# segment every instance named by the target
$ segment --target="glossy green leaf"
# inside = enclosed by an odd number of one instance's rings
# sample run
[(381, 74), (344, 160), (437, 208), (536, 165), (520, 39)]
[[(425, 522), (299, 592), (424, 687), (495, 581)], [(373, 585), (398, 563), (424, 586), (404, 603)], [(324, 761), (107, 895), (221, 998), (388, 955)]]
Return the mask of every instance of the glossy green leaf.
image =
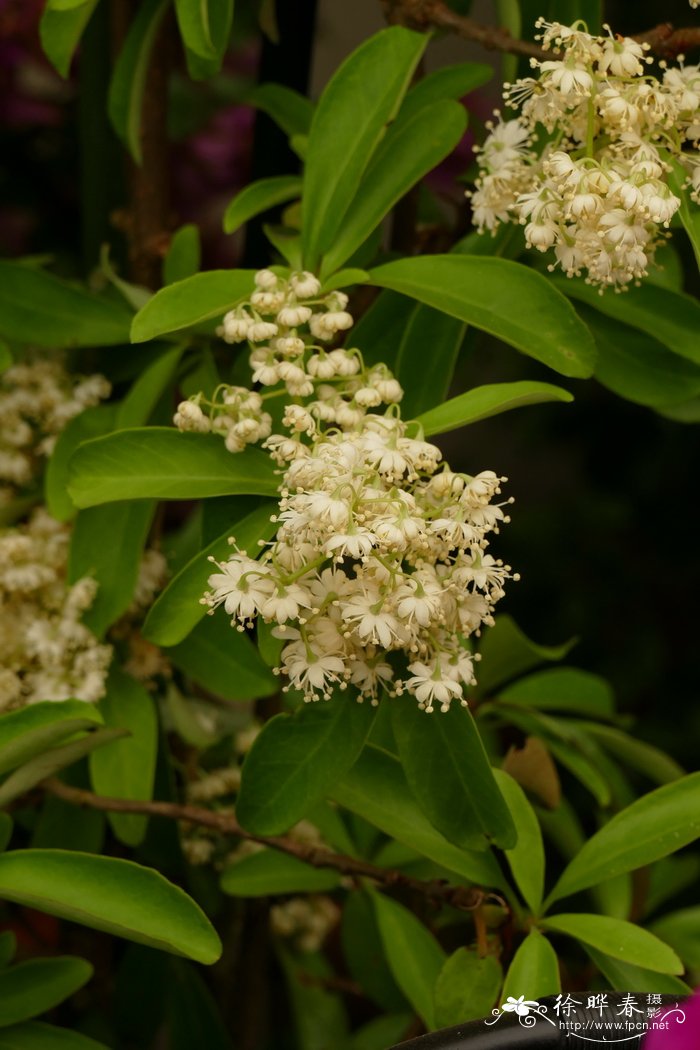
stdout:
[(221, 946), (217, 934), (197, 904), (180, 889), (154, 870), (126, 860), (67, 851), (30, 849), (3, 853), (0, 857), (0, 898), (24, 905), (141, 943), (188, 957), (205, 964), (212, 964), (220, 956)]
[(671, 946), (677, 953), (687, 966), (689, 970), (696, 971), (700, 970), (700, 906), (691, 906), (675, 911), (663, 916), (651, 924), (649, 928), (652, 933)]
[(462, 850), (451, 843), (429, 822), (412, 796), (400, 762), (393, 756), (371, 745), (365, 748), (352, 770), (335, 784), (331, 796), (344, 807), (357, 814), (392, 837), (446, 868), (479, 885), (499, 887), (504, 886), (504, 877), (492, 852)]
[(433, 990), (446, 960), (446, 954), (426, 927), (407, 909), (396, 901), (382, 894), (373, 893), (372, 898), (376, 910), (377, 920), (387, 960), (396, 981), (408, 1000), (430, 1030), (436, 1027), (435, 1008)]
[(601, 881), (626, 871), (632, 871), (678, 850), (700, 836), (700, 773), (693, 773), (644, 795), (616, 815), (584, 844), (580, 851), (564, 871), (549, 897), (550, 902), (580, 891)]
[(249, 552), (252, 558), (259, 552), (258, 540), (267, 541), (274, 535), (278, 525), (270, 520), (276, 505), (269, 501), (264, 501), (261, 506), (237, 521), (233, 521), (223, 534), (198, 553), (170, 582), (151, 607), (142, 630), (145, 637), (159, 645), (170, 646), (181, 642), (199, 622), (206, 613), (206, 607), (199, 602), (207, 586), (208, 577), (215, 569), (210, 560), (225, 561), (231, 554), (230, 538), (235, 537), (238, 549)]
[(426, 75), (410, 88), (401, 105), (399, 117), (403, 121), (423, 108), (443, 99), (461, 99), (466, 95), (489, 81), (493, 75), (493, 68), (485, 64), (466, 62), (455, 65), (442, 67)]
[[(460, 349), (464, 340), (465, 326), (461, 321), (426, 306), (412, 303), (402, 297), (405, 326), (392, 356), (392, 370), (404, 389), (404, 396), (401, 403), (402, 417), (408, 419), (424, 410), (442, 402), (447, 396)], [(431, 352), (431, 368), (425, 371), (425, 352), (428, 344)]]
[(569, 302), (547, 278), (529, 268), (505, 259), (452, 254), (412, 257), (391, 262), (370, 271), (372, 283), (403, 293), (492, 334), (564, 375), (579, 378), (591, 376), (594, 367), (596, 351), (592, 336)]
[(659, 973), (649, 969), (628, 964), (596, 950), (587, 944), (583, 946), (594, 964), (616, 991), (627, 992), (632, 988), (638, 993), (672, 994), (678, 996), (689, 996), (693, 990), (679, 978), (669, 974)]
[(0, 1030), (0, 1050), (110, 1050), (106, 1045), (75, 1031), (40, 1022), (32, 1021)]
[(480, 646), (481, 658), (478, 677), (479, 683), (478, 690), (481, 694), (491, 692), (498, 686), (544, 662), (561, 660), (568, 652), (574, 644), (573, 640), (558, 646), (545, 646), (537, 644), (527, 638), (510, 616), (501, 614), (496, 620), (496, 624), (485, 632)]
[(515, 846), (517, 835), (507, 804), (500, 791), (471, 713), (457, 704), (451, 705), (448, 711), (429, 714), (419, 709), (412, 697), (394, 699), (391, 705), (392, 726), (406, 778), (414, 796), (432, 824), (450, 841), (467, 849), (485, 849), (489, 839), (506, 849)]
[(553, 710), (583, 714), (604, 719), (613, 717), (615, 712), (613, 691), (606, 680), (590, 672), (568, 667), (560, 667), (537, 672), (507, 686), (499, 695), (499, 699), (512, 703), (534, 707), (540, 710)]
[(250, 219), (274, 207), (299, 197), (301, 192), (301, 177), (296, 175), (280, 175), (259, 180), (248, 185), (237, 194), (229, 204), (224, 214), (223, 226), (226, 233), (233, 233)]
[(160, 27), (169, 5), (169, 0), (144, 0), (137, 11), (114, 67), (108, 98), (108, 112), (115, 131), (128, 149), (135, 162), (140, 165), (142, 161), (142, 114), (147, 74), (152, 53)]
[(75, 992), (91, 979), (93, 967), (83, 959), (67, 956), (54, 958), (32, 959), (0, 971), (0, 1026), (4, 1027), (17, 1024), (50, 1010)]
[(82, 442), (105, 434), (114, 429), (117, 409), (115, 403), (87, 409), (71, 420), (60, 434), (52, 453), (48, 460), (44, 478), (44, 497), (51, 515), (61, 521), (69, 520), (76, 512), (76, 508), (67, 491), (70, 459), (77, 448)]
[(249, 700), (271, 695), (279, 689), (279, 680), (272, 675), (250, 640), (231, 626), (229, 618), (220, 611), (212, 616), (205, 616), (183, 641), (168, 650), (168, 659), (177, 667), (209, 691), (227, 700)]
[(140, 373), (122, 402), (118, 406), (116, 418), (116, 427), (121, 429), (141, 426), (147, 423), (164, 392), (172, 381), (185, 348), (182, 344), (161, 354)]
[(577, 723), (577, 725), (623, 763), (661, 784), (669, 783), (682, 777), (685, 771), (673, 758), (657, 748), (611, 726), (607, 726), (592, 722)]
[(97, 729), (79, 738), (46, 751), (36, 756), (10, 774), (0, 787), (0, 807), (27, 792), (46, 779), (83, 758), (94, 750), (109, 744), (123, 736), (125, 730), (105, 728)]
[(353, 892), (345, 896), (340, 932), (343, 958), (349, 973), (366, 995), (370, 998), (384, 1011), (404, 1011), (407, 1007), (406, 999), (399, 988), (388, 965), (377, 923), (377, 916), (370, 892)]
[(494, 384), (475, 388), (421, 414), (418, 419), (424, 429), (426, 436), (447, 432), (477, 421), (523, 406), (554, 401), (572, 402), (573, 396), (569, 392), (550, 384), (535, 382), (522, 381), (518, 382)]
[(606, 916), (591, 914), (560, 914), (541, 921), (546, 929), (565, 934), (606, 954), (633, 965), (644, 966), (660, 973), (679, 974), (684, 973), (684, 966), (674, 951), (655, 936), (632, 923)]
[(517, 843), (505, 852), (514, 879), (522, 895), (532, 912), (537, 915), (541, 907), (544, 893), (545, 857), (542, 835), (537, 817), (522, 788), (511, 776), (501, 770), (495, 770), (494, 775), (498, 786), (509, 808), (513, 823), (517, 831)]
[(207, 434), (181, 433), (174, 428), (150, 427), (122, 431), (89, 441), (81, 446), (71, 460), (69, 492), (76, 505), (85, 507), (131, 499), (196, 499), (210, 496), (244, 494), (276, 496), (278, 484), (270, 458), (262, 451), (250, 448), (239, 454), (230, 454), (219, 437)]
[(93, 704), (75, 700), (56, 702), (40, 702), (3, 715), (0, 719), (0, 775), (25, 763), (37, 755), (83, 730), (90, 730), (102, 722), (102, 716)]
[(517, 950), (506, 975), (501, 998), (505, 1002), (509, 996), (516, 999), (521, 996), (536, 1001), (546, 996), (558, 994), (561, 989), (558, 960), (556, 953), (547, 938), (536, 928), (532, 928)]
[(188, 223), (180, 227), (174, 234), (163, 262), (163, 283), (167, 285), (190, 278), (199, 271), (201, 263), (201, 241), (199, 229), (194, 223)]
[(338, 692), (330, 701), (304, 705), (293, 715), (280, 714), (267, 723), (256, 739), (243, 765), (242, 782), (237, 804), (237, 817), (245, 829), (259, 835), (274, 835), (284, 832), (304, 817), (316, 802), (330, 793), (333, 786), (353, 765), (363, 746), (372, 724), (376, 710)]
[(178, 281), (163, 288), (155, 294), (133, 319), (131, 330), (131, 340), (135, 343), (144, 342), (172, 332), (191, 327), (214, 318), (221, 321), (224, 315), (240, 301), (248, 297), (254, 290), (254, 270), (214, 270), (196, 274), (184, 280)]
[(365, 283), (369, 280), (369, 274), (364, 270), (354, 267), (339, 270), (335, 273), (323, 283), (322, 294), (335, 290)]
[[(316, 108), (310, 128), (303, 191), (303, 244), (304, 264), (314, 270), (320, 254), (330, 248), (341, 226), (344, 215), (356, 193), (361, 179), (388, 124), (396, 114), (414, 71), (427, 43), (427, 37), (394, 25), (370, 37), (343, 62), (326, 87)], [(342, 151), (328, 150), (329, 141), (343, 141)]]
[(0, 335), (21, 344), (57, 349), (76, 347), (107, 346), (127, 342), (131, 315), (127, 310), (111, 301), (99, 298), (60, 280), (42, 270), (2, 260), (0, 264)]
[(314, 110), (314, 105), (308, 98), (296, 91), (281, 84), (268, 83), (256, 86), (245, 98), (245, 102), (266, 113), (290, 137), (297, 135), (306, 135), (310, 129)]
[[(128, 730), (129, 735), (90, 755), (90, 776), (95, 793), (109, 797), (137, 801), (148, 801), (152, 800), (158, 740), (158, 726), (153, 698), (142, 685), (117, 668), (113, 668), (108, 678), (106, 694), (98, 704), (106, 726)], [(142, 840), (146, 831), (146, 817), (131, 814), (109, 813), (108, 818), (117, 838), (128, 846), (137, 846)]]
[(244, 857), (225, 868), (221, 877), (221, 887), (226, 894), (243, 897), (261, 897), (282, 894), (315, 893), (332, 890), (340, 884), (340, 876), (334, 870), (313, 867), (292, 856), (271, 850), (264, 850)]
[(497, 1000), (503, 977), (500, 964), (494, 956), (481, 957), (474, 951), (461, 946), (445, 961), (434, 986), (436, 1027), (445, 1028), (488, 1016)]
[(47, 0), (39, 26), (40, 37), (43, 50), (50, 62), (62, 77), (68, 78), (72, 59), (84, 31), (99, 0), (89, 0), (68, 4), (59, 0)]
[(323, 259), (322, 275), (334, 272), (353, 254), (406, 192), (446, 157), (456, 146), (466, 129), (467, 118), (465, 109), (454, 101), (445, 99), (426, 105), (404, 119), (402, 114), (389, 129), (378, 147), (346, 212), (340, 227)]
[(89, 575), (98, 582), (98, 589), (94, 600), (83, 616), (83, 621), (99, 638), (128, 608), (132, 602), (138, 578), (141, 556), (155, 511), (155, 505), (151, 500), (121, 502), (87, 508), (78, 513), (71, 536), (68, 571), (68, 579), (71, 584)]

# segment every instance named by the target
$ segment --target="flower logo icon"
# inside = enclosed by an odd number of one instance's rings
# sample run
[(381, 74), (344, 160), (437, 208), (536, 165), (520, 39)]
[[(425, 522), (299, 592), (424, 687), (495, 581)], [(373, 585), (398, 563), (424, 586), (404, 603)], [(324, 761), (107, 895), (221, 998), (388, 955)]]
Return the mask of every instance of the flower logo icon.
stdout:
[(525, 1000), (525, 996), (521, 996), (516, 999), (509, 996), (506, 1001), (501, 1007), (501, 1011), (515, 1013), (521, 1017), (529, 1015), (531, 1010), (537, 1010), (540, 1004), (536, 1001)]

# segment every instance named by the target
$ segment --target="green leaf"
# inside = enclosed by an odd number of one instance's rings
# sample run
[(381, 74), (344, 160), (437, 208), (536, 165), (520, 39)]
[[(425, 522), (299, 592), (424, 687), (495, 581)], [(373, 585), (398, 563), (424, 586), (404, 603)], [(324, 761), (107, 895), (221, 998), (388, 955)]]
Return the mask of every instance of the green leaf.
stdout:
[(142, 161), (142, 114), (147, 73), (153, 48), (163, 19), (169, 6), (169, 0), (144, 0), (137, 11), (114, 67), (108, 97), (108, 112), (115, 131), (128, 149), (136, 164), (140, 165)]
[(515, 846), (505, 851), (509, 866), (519, 890), (532, 912), (537, 916), (542, 905), (544, 891), (545, 857), (542, 835), (537, 817), (523, 790), (515, 780), (502, 770), (495, 770), (494, 775), (498, 786), (508, 805), (513, 822), (517, 831), (517, 842)]
[(104, 746), (124, 735), (124, 730), (101, 728), (53, 749), (47, 750), (33, 758), (10, 774), (0, 787), (0, 807), (27, 792), (47, 778), (78, 761), (97, 748)]
[(497, 784), (482, 742), (470, 711), (456, 704), (451, 705), (448, 711), (429, 714), (420, 710), (414, 700), (410, 697), (391, 701), (392, 726), (406, 778), (414, 796), (432, 824), (451, 842), (468, 849), (485, 849), (489, 838), (504, 848), (515, 846), (517, 834), (506, 803)]
[[(447, 396), (458, 355), (464, 339), (465, 327), (462, 322), (424, 305), (413, 304), (401, 296), (405, 326), (397, 345), (391, 367), (404, 389), (404, 396), (401, 404), (403, 418), (408, 419), (420, 412), (444, 401)], [(425, 364), (425, 349), (428, 344), (431, 349), (431, 367), (426, 373)]]
[(364, 750), (352, 770), (335, 784), (331, 796), (344, 807), (357, 814), (392, 837), (453, 872), (476, 884), (501, 888), (504, 884), (504, 877), (492, 852), (470, 852), (456, 847), (431, 825), (413, 798), (400, 763), (395, 757), (369, 744)]
[(106, 1046), (78, 1032), (40, 1022), (27, 1022), (19, 1025), (0, 1030), (0, 1050), (110, 1050)]
[(198, 272), (201, 264), (201, 246), (199, 229), (195, 224), (189, 223), (180, 227), (173, 236), (163, 263), (163, 284), (168, 285), (189, 278)]
[(408, 1000), (430, 1030), (436, 1027), (435, 1007), (433, 993), (434, 986), (446, 961), (446, 954), (432, 935), (420, 921), (402, 905), (382, 894), (373, 893), (372, 897), (376, 912), (379, 929), (388, 963), (396, 981)]
[(322, 294), (338, 289), (365, 283), (370, 279), (367, 271), (354, 267), (339, 270), (323, 283)]
[(410, 1029), (412, 1015), (408, 1013), (394, 1014), (392, 1013), (377, 1017), (353, 1032), (349, 1050), (385, 1050), (403, 1041), (405, 1035)]
[(78, 513), (71, 536), (68, 571), (69, 582), (73, 583), (87, 576), (94, 578), (99, 585), (93, 603), (83, 616), (83, 621), (98, 638), (128, 609), (132, 602), (138, 578), (141, 556), (154, 514), (155, 504), (151, 501), (129, 501), (88, 508)]
[(168, 657), (173, 664), (211, 692), (227, 700), (249, 700), (271, 695), (279, 689), (279, 681), (270, 672), (250, 640), (231, 625), (227, 615), (220, 613), (213, 616), (205, 616), (188, 635), (186, 639), (168, 650)]
[(172, 332), (191, 327), (214, 318), (222, 319), (225, 313), (254, 291), (254, 270), (213, 270), (197, 274), (164, 287), (153, 296), (133, 319), (131, 330), (131, 341), (135, 343), (144, 342)]
[(67, 78), (69, 74), (71, 61), (83, 33), (99, 0), (86, 0), (69, 4), (60, 0), (47, 0), (39, 26), (40, 37), (43, 50), (50, 62), (62, 77)]
[(178, 24), (184, 44), (197, 55), (204, 58), (212, 58), (215, 53), (211, 37), (209, 17), (209, 0), (175, 0), (175, 5)]
[(156, 871), (122, 859), (58, 850), (28, 850), (0, 854), (0, 898), (24, 905), (141, 943), (188, 957), (207, 965), (216, 961), (221, 951), (220, 941), (209, 921), (194, 901)]
[[(394, 25), (370, 37), (343, 62), (325, 88), (314, 114), (309, 133), (308, 151), (304, 173), (303, 206), (303, 244), (304, 264), (314, 270), (321, 253), (330, 248), (341, 225), (343, 217), (356, 193), (361, 179), (388, 124), (396, 114), (417, 64), (427, 44), (427, 37)], [(343, 142), (342, 150), (329, 150), (330, 141)]]
[(294, 1022), (294, 1047), (300, 1050), (327, 1050), (347, 1047), (348, 1024), (343, 1002), (338, 994), (330, 991), (324, 985), (332, 983), (334, 973), (326, 959), (320, 952), (306, 953), (300, 958), (293, 955), (279, 943), (275, 946), (287, 983), (287, 989)]
[(71, 420), (60, 434), (52, 453), (48, 460), (44, 478), (44, 497), (51, 515), (61, 521), (67, 521), (75, 514), (76, 508), (67, 491), (70, 459), (77, 448), (82, 442), (105, 434), (114, 429), (117, 407), (114, 403), (87, 409)]
[(225, 868), (221, 877), (221, 888), (227, 894), (243, 897), (261, 897), (282, 894), (313, 893), (328, 891), (337, 887), (340, 882), (340, 875), (333, 870), (313, 867), (292, 856), (270, 850), (264, 850), (244, 857)]
[(331, 700), (303, 705), (293, 716), (282, 714), (267, 722), (256, 739), (243, 765), (241, 786), (237, 804), (237, 818), (246, 830), (259, 835), (274, 835), (284, 832), (304, 817), (316, 802), (330, 793), (333, 786), (352, 766), (361, 750), (371, 727), (375, 712), (370, 706), (356, 703), (352, 697), (338, 693)]
[(207, 586), (207, 580), (213, 569), (210, 559), (225, 561), (231, 554), (230, 537), (234, 537), (240, 550), (248, 551), (253, 558), (258, 552), (258, 540), (268, 541), (274, 534), (278, 525), (270, 520), (276, 504), (265, 500), (262, 505), (237, 521), (233, 521), (224, 533), (198, 553), (170, 582), (151, 607), (142, 630), (145, 637), (157, 644), (164, 646), (174, 645), (182, 641), (205, 615), (206, 607), (199, 602)]
[(505, 1002), (509, 996), (518, 999), (521, 995), (527, 999), (538, 1000), (546, 996), (558, 994), (561, 989), (558, 960), (557, 956), (549, 941), (538, 929), (532, 928), (517, 950), (506, 975), (501, 998)]
[(687, 235), (691, 243), (697, 264), (700, 268), (700, 207), (691, 200), (689, 192), (685, 187), (688, 177), (686, 172), (680, 163), (667, 154), (664, 159), (670, 164), (673, 170), (669, 178), (669, 186), (681, 202), (678, 214)]
[(374, 155), (323, 260), (322, 275), (333, 273), (355, 252), (404, 194), (447, 156), (456, 146), (466, 129), (467, 117), (465, 109), (454, 101), (444, 99), (422, 107), (404, 119), (403, 114), (389, 129)]
[(314, 111), (314, 105), (307, 97), (292, 89), (280, 84), (269, 83), (256, 86), (245, 98), (245, 103), (263, 111), (290, 137), (297, 135), (306, 135), (310, 129)]
[(693, 773), (644, 795), (615, 816), (585, 843), (577, 855), (566, 868), (549, 897), (550, 903), (616, 875), (639, 868), (678, 850), (700, 836), (700, 773)]
[(613, 727), (591, 722), (576, 722), (577, 726), (595, 739), (608, 751), (625, 764), (661, 784), (669, 783), (682, 777), (686, 771), (671, 757), (655, 747)]
[(562, 667), (548, 669), (528, 676), (506, 687), (499, 695), (500, 700), (533, 707), (545, 711), (550, 709), (574, 713), (580, 713), (604, 719), (613, 717), (615, 712), (613, 690), (605, 679), (589, 672), (572, 668)]
[(496, 620), (495, 625), (486, 632), (480, 646), (481, 660), (478, 669), (479, 686), (478, 691), (482, 694), (491, 692), (504, 682), (516, 677), (543, 662), (561, 660), (575, 643), (575, 639), (556, 647), (538, 645), (527, 638), (510, 616), (501, 614)]
[[(113, 668), (108, 678), (106, 694), (98, 704), (106, 725), (127, 730), (130, 735), (90, 754), (90, 776), (95, 793), (109, 797), (137, 801), (148, 801), (152, 800), (158, 742), (158, 726), (153, 699), (144, 687), (118, 668)], [(136, 846), (142, 841), (146, 831), (147, 818), (132, 814), (109, 813), (108, 818), (117, 838), (126, 845)]]
[(573, 402), (573, 395), (561, 388), (545, 383), (522, 381), (521, 382), (493, 384), (472, 389), (418, 416), (417, 420), (423, 426), (426, 436), (447, 432), (463, 426), (522, 406), (553, 401)]
[(494, 956), (481, 957), (474, 951), (461, 946), (446, 960), (439, 974), (435, 987), (435, 1018), (437, 1027), (444, 1028), (488, 1016), (497, 999), (503, 977), (500, 964)]
[(98, 298), (41, 270), (2, 260), (0, 264), (0, 335), (21, 344), (56, 349), (79, 347), (108, 346), (127, 342), (131, 313), (111, 301)]
[(665, 915), (650, 925), (650, 931), (674, 949), (687, 966), (689, 970), (696, 971), (700, 970), (700, 906), (690, 906)]
[(340, 933), (343, 957), (350, 975), (362, 989), (383, 1011), (401, 1011), (407, 1008), (406, 999), (396, 983), (386, 959), (377, 923), (376, 911), (370, 894), (366, 892), (347, 893), (344, 903)]
[(614, 958), (639, 966), (645, 966), (659, 973), (680, 974), (684, 972), (684, 966), (673, 950), (656, 937), (640, 927), (626, 921), (606, 916), (591, 914), (560, 914), (541, 921), (546, 929), (565, 934)]
[(89, 981), (93, 973), (92, 965), (82, 959), (69, 956), (51, 958), (31, 959), (0, 971), (0, 1027), (14, 1025), (50, 1010), (67, 998)]
[(369, 272), (373, 284), (400, 292), (490, 333), (566, 376), (585, 378), (593, 373), (596, 352), (592, 336), (571, 305), (548, 278), (525, 266), (506, 259), (453, 254), (415, 257), (390, 262)]
[(426, 75), (410, 88), (405, 97), (399, 112), (399, 117), (402, 122), (423, 108), (443, 99), (452, 99), (459, 100), (490, 80), (493, 75), (493, 68), (485, 64), (466, 62), (455, 65), (443, 67)]
[[(206, 7), (209, 30), (208, 36), (212, 44), (211, 52), (207, 55), (199, 54), (185, 42), (185, 50), (188, 73), (193, 80), (200, 80), (212, 78), (220, 71), (230, 40), (234, 13), (234, 0), (194, 0), (202, 8)], [(195, 6), (192, 0), (178, 0), (185, 11)]]
[(569, 296), (585, 303), (606, 316), (645, 332), (663, 344), (674, 353), (700, 365), (700, 346), (697, 339), (697, 332), (700, 325), (700, 303), (693, 297), (648, 282), (639, 287), (631, 286), (621, 295), (599, 295), (593, 287), (575, 279), (550, 278), (557, 287), (565, 291)]
[(692, 994), (692, 989), (677, 977), (622, 962), (585, 944), (585, 950), (593, 962), (609, 982), (612, 988), (618, 991), (627, 992), (632, 988), (638, 993), (672, 994), (678, 996), (687, 996)]
[(140, 373), (122, 402), (118, 406), (116, 418), (116, 427), (121, 429), (141, 426), (147, 423), (164, 392), (173, 379), (176, 370), (185, 348), (184, 345), (179, 345), (161, 354)]
[(3, 714), (0, 720), (0, 775), (23, 764), (49, 748), (83, 730), (90, 730), (102, 722), (102, 717), (94, 705), (76, 700), (57, 702), (42, 702), (33, 704), (13, 712)]
[(277, 494), (278, 483), (270, 458), (260, 450), (251, 448), (239, 454), (229, 454), (219, 436), (205, 434), (185, 433), (164, 426), (125, 430), (86, 442), (77, 451), (71, 460), (69, 490), (71, 497), (80, 508), (132, 499), (194, 499), (212, 496), (244, 494), (273, 496)]
[(235, 196), (224, 213), (223, 226), (225, 232), (231, 234), (252, 218), (276, 206), (299, 197), (301, 192), (301, 177), (297, 175), (280, 175), (256, 181), (248, 185)]

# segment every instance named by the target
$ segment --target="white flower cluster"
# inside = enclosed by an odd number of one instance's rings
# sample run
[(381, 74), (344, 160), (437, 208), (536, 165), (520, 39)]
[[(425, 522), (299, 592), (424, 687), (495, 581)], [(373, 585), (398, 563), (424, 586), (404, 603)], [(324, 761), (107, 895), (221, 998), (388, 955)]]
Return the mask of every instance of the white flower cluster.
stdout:
[[(553, 248), (557, 265), (569, 276), (584, 274), (591, 285), (621, 287), (646, 275), (671, 219), (681, 203), (669, 186), (670, 158), (679, 161), (689, 173), (692, 196), (700, 193), (700, 154), (696, 151), (700, 132), (700, 66), (665, 67), (661, 81), (645, 72), (648, 45), (612, 35), (596, 37), (578, 28), (582, 22), (571, 27), (539, 20), (543, 50), (553, 49), (557, 57), (549, 61), (530, 60), (540, 75), (505, 85), (505, 104), (520, 111), (519, 118), (493, 124), (480, 154), (481, 173), (471, 194), (476, 227), (493, 231), (500, 222), (515, 221), (524, 225), (527, 245), (543, 252)], [(533, 148), (538, 124), (547, 131), (547, 141), (539, 155)]]
[(341, 910), (333, 900), (325, 895), (314, 894), (306, 897), (293, 897), (270, 908), (270, 924), (272, 932), (278, 936), (291, 939), (300, 952), (314, 952), (319, 951), (329, 933), (337, 926), (341, 916)]
[(67, 372), (58, 360), (39, 359), (32, 362), (14, 364), (0, 376), (0, 503), (5, 503), (13, 498), (18, 488), (23, 488), (31, 484), (46, 457), (50, 455), (58, 435), (70, 419), (109, 396), (110, 384), (102, 375), (93, 375), (77, 380)]
[[(221, 604), (241, 632), (261, 617), (285, 643), (277, 671), (308, 701), (330, 698), (335, 689), (351, 688), (358, 698), (376, 704), (382, 693), (414, 695), (422, 709), (431, 712), (435, 703), (445, 712), (454, 699), (466, 706), (463, 687), (474, 683), (473, 657), (467, 639), (492, 621), (493, 606), (501, 596), (511, 568), (487, 554), (487, 535), (507, 519), (500, 503), (492, 503), (504, 479), (487, 470), (473, 477), (453, 472), (441, 462), (440, 449), (424, 440), (419, 425), (402, 421), (397, 404), (403, 391), (385, 366), (363, 368), (359, 351), (333, 350), (329, 353), (304, 343), (304, 369), (312, 378), (308, 404), (287, 404), (282, 420), (288, 433), (270, 435), (264, 443), (283, 472), (277, 534), (258, 559), (239, 549), (210, 578), (204, 601), (213, 610)], [(328, 359), (343, 365), (335, 387), (324, 378), (314, 390), (320, 364)], [(383, 415), (372, 410), (389, 401)], [(257, 280), (267, 280), (267, 270)]]
[(83, 578), (71, 586), (66, 581), (70, 527), (54, 520), (43, 509), (35, 510), (27, 524), (0, 531), (0, 635), (2, 642), (0, 653), (0, 711), (46, 700), (56, 701), (70, 698), (93, 702), (104, 696), (106, 675), (112, 654), (111, 646), (101, 644), (79, 618), (93, 602), (96, 590), (95, 580)]

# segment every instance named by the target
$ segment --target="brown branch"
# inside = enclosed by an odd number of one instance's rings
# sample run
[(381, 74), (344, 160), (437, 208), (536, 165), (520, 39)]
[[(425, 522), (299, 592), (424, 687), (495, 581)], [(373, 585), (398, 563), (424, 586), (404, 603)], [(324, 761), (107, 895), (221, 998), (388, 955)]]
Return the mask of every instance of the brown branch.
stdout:
[[(423, 32), (433, 29), (443, 30), (480, 45), (485, 49), (541, 59), (549, 56), (536, 43), (515, 38), (503, 27), (484, 25), (468, 17), (457, 14), (441, 0), (381, 0), (388, 24), (398, 24)], [(647, 31), (634, 35), (633, 39), (648, 43), (652, 52), (661, 57), (670, 58), (700, 48), (700, 26), (676, 29), (669, 23), (662, 23)]]
[(475, 887), (454, 886), (441, 880), (419, 880), (395, 869), (385, 868), (319, 847), (289, 838), (257, 836), (245, 831), (238, 823), (235, 816), (188, 805), (160, 801), (140, 802), (99, 796), (89, 791), (70, 786), (55, 778), (48, 778), (41, 786), (47, 791), (66, 802), (83, 807), (102, 811), (157, 816), (210, 828), (226, 836), (237, 836), (283, 852), (317, 868), (329, 868), (353, 879), (368, 878), (388, 888), (401, 887), (417, 893), (436, 902), (450, 905), (460, 910), (475, 911), (489, 898), (507, 909), (505, 901), (496, 895)]

